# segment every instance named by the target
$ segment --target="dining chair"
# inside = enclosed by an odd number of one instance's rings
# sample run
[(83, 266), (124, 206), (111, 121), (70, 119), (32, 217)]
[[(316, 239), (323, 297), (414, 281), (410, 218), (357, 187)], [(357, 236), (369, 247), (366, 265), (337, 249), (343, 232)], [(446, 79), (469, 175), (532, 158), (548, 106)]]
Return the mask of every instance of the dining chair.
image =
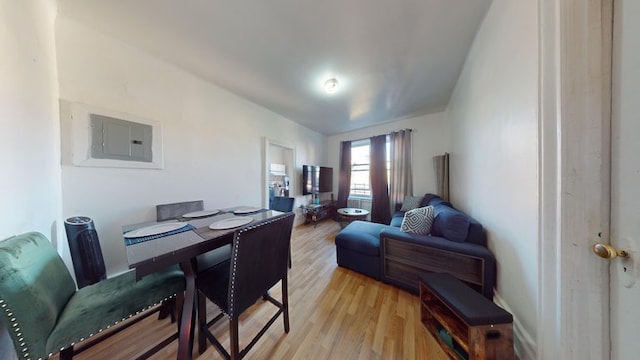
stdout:
[[(156, 222), (164, 221), (176, 219), (187, 213), (204, 210), (204, 200), (196, 200), (194, 201), (188, 201), (156, 205)], [(196, 258), (196, 271), (200, 272), (204, 271), (230, 259), (231, 249), (231, 245), (226, 245), (202, 254), (199, 254)], [(173, 320), (173, 312), (175, 309), (175, 304), (168, 302), (161, 307), (159, 314), (159, 319), (162, 319), (171, 314)], [(201, 304), (205, 302), (204, 295), (198, 293), (198, 300)]]
[(269, 208), (272, 210), (275, 210), (283, 212), (290, 212), (293, 210), (294, 202), (295, 199), (292, 197), (286, 197), (276, 196), (271, 199)]
[[(283, 316), (285, 334), (289, 332), (288, 294), (287, 275), (288, 271), (287, 264), (289, 247), (294, 217), (294, 213), (286, 213), (273, 218), (248, 225), (234, 232), (232, 246), (232, 254), (230, 259), (199, 274), (196, 280), (196, 289), (219, 308), (222, 312), (207, 323), (205, 305), (198, 302), (199, 346), (199, 350), (201, 354), (206, 350), (207, 338), (224, 358), (234, 360), (243, 358), (282, 313)], [(240, 351), (239, 332), (239, 316), (261, 298), (276, 306), (278, 310), (258, 333), (249, 342), (244, 348)], [(210, 330), (210, 326), (226, 316), (229, 320), (230, 342), (230, 352), (228, 352)], [(267, 293), (276, 283), (281, 282), (282, 300), (278, 301)]]
[[(72, 261), (76, 277), (76, 284), (79, 289), (106, 279), (106, 269), (99, 239), (93, 220), (87, 217), (81, 216), (78, 216), (65, 219), (65, 227)], [(176, 319), (177, 305), (175, 298), (169, 298), (163, 301), (158, 311), (158, 319), (161, 320), (170, 316), (173, 323)]]
[[(274, 196), (270, 201), (270, 209), (283, 212), (293, 212), (294, 200), (296, 200), (292, 197), (286, 197)], [(291, 268), (292, 266), (291, 254), (291, 250), (289, 250), (289, 254), (288, 267)]]
[(198, 200), (194, 201), (190, 201), (173, 203), (163, 204), (156, 205), (156, 221), (163, 221), (175, 219), (181, 216), (190, 212), (200, 211), (204, 210), (204, 204), (203, 200)]
[[(60, 352), (59, 360), (66, 360), (129, 326), (138, 319), (146, 317), (156, 312), (160, 303), (175, 297), (180, 308), (184, 301), (185, 280), (182, 272), (176, 265), (161, 272), (154, 273), (137, 280), (134, 271), (129, 271), (77, 290), (73, 279), (63, 260), (48, 239), (42, 233), (30, 232), (0, 241), (0, 322), (8, 331), (19, 359), (43, 359)], [(145, 359), (179, 337), (176, 324), (176, 332), (137, 358)]]
[[(156, 205), (156, 221), (165, 221), (178, 218), (187, 213), (204, 210), (204, 204), (203, 200), (197, 200), (195, 201), (191, 201), (162, 204)], [(203, 254), (198, 255), (196, 259), (198, 271), (203, 271), (209, 268), (229, 259), (230, 257), (231, 245), (227, 245)]]

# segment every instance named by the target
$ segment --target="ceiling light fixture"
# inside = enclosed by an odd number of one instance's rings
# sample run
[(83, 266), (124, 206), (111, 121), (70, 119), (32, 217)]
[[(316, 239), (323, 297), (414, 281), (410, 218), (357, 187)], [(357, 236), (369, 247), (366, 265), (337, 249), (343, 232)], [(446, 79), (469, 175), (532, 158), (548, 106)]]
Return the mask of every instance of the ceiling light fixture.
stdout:
[(326, 92), (331, 94), (337, 91), (338, 83), (337, 79), (333, 78), (332, 78), (325, 81), (324, 86)]

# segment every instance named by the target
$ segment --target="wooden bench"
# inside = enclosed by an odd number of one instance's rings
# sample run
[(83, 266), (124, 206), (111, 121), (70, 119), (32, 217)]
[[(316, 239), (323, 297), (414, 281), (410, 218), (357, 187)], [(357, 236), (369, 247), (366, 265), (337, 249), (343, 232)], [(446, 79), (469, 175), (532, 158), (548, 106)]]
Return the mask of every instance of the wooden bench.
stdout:
[(447, 355), (452, 359), (464, 359), (477, 360), (484, 359), (509, 360), (514, 359), (512, 315), (453, 276), (445, 273), (428, 273), (419, 275), (419, 286), (421, 306), (421, 320), (426, 329), (431, 333)]

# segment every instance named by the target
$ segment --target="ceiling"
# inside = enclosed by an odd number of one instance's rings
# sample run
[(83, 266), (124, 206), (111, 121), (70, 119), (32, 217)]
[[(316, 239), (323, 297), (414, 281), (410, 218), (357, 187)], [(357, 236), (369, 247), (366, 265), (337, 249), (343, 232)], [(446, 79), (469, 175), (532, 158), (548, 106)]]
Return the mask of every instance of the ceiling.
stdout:
[[(457, 80), (470, 45), (491, 1), (485, 0), (184, 0), (59, 0), (58, 15), (68, 17), (150, 53), (300, 124), (324, 134), (331, 135), (409, 117), (443, 111)], [(323, 89), (324, 81), (333, 76), (339, 81), (336, 93), (328, 94)]]

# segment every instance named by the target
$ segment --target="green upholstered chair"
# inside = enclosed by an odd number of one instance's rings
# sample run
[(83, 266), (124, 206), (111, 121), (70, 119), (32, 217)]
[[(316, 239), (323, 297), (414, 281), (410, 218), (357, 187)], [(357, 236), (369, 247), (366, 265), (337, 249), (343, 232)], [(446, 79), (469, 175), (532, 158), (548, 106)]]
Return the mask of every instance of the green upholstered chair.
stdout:
[[(178, 266), (147, 276), (137, 281), (133, 270), (77, 290), (72, 277), (56, 250), (45, 236), (35, 231), (16, 236), (0, 242), (0, 321), (8, 329), (19, 359), (43, 359), (60, 352), (60, 359), (70, 359), (79, 352), (114, 333), (106, 330), (133, 317), (138, 318), (152, 313), (163, 300), (176, 297), (180, 306), (183, 302), (185, 284), (183, 275)], [(151, 350), (153, 351), (178, 337), (176, 333)], [(126, 324), (115, 328), (121, 330)]]

